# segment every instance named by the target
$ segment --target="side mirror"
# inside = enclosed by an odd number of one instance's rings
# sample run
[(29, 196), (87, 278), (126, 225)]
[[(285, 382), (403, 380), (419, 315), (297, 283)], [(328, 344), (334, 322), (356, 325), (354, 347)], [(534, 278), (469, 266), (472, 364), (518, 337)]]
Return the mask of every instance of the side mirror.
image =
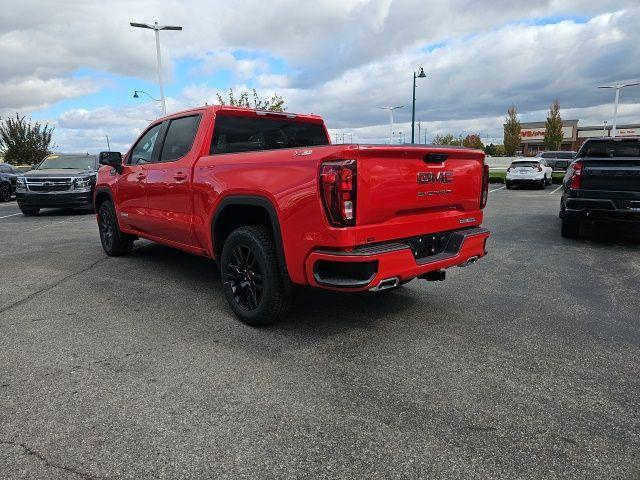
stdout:
[(99, 157), (99, 164), (104, 165), (110, 166), (115, 169), (119, 173), (121, 173), (123, 168), (122, 165), (122, 154), (119, 152), (114, 152), (108, 151), (110, 152), (100, 152)]

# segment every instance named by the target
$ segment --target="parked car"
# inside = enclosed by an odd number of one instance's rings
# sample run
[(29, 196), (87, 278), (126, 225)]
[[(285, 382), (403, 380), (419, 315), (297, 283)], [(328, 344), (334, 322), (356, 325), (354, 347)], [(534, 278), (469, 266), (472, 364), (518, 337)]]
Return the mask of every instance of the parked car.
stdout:
[(565, 237), (577, 237), (580, 233), (581, 222), (601, 219), (640, 224), (640, 138), (614, 138), (592, 138), (587, 140), (578, 151), (576, 159), (569, 167), (563, 181), (563, 191), (560, 207), (560, 217), (562, 221), (561, 235)]
[(272, 323), (285, 313), (294, 284), (348, 292), (392, 289), (415, 278), (444, 280), (446, 267), (469, 265), (484, 255), (489, 231), (481, 227), (488, 189), (488, 170), (482, 150), (427, 146), (333, 145), (320, 116), (270, 112), (224, 106), (209, 106), (177, 113), (153, 122), (124, 156), (117, 152), (103, 152), (94, 198), (100, 237), (105, 252), (111, 256), (129, 253), (136, 238), (141, 237), (217, 260), (221, 273), (223, 290), (233, 312), (246, 323), (258, 326)]
[(93, 209), (93, 195), (98, 167), (97, 156), (86, 154), (55, 154), (47, 157), (40, 163), (17, 179), (16, 197), (20, 210), (26, 215), (37, 215), (42, 208), (68, 208)]
[(0, 163), (0, 201), (5, 202), (10, 201), (12, 196), (15, 193), (17, 177), (21, 172), (12, 165), (5, 163)]
[(568, 166), (573, 160), (577, 152), (573, 151), (548, 151), (544, 152), (537, 153), (537, 157), (544, 158), (548, 165), (555, 171), (559, 171), (563, 172), (567, 170)]
[(544, 158), (535, 157), (533, 158), (524, 158), (513, 161), (507, 169), (505, 180), (506, 188), (511, 189), (517, 185), (534, 185), (544, 189), (546, 185), (551, 185), (553, 169), (549, 166)]

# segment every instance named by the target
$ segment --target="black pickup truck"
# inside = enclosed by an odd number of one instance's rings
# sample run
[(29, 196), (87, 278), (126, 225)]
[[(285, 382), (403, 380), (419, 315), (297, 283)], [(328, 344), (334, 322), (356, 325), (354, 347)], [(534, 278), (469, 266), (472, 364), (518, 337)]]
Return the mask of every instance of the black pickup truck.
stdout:
[(561, 235), (570, 238), (579, 236), (581, 224), (584, 220), (594, 220), (598, 219), (634, 223), (640, 224), (640, 138), (589, 138), (579, 150), (574, 161), (569, 167), (563, 181), (563, 194), (561, 199), (560, 214), (562, 221)]

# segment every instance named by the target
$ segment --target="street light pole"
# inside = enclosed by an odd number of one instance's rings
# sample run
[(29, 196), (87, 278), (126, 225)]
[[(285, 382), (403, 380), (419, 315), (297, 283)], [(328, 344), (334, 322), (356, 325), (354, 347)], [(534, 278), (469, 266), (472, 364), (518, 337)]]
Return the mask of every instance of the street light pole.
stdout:
[(379, 107), (384, 110), (388, 110), (390, 115), (390, 127), (389, 144), (393, 144), (393, 128), (394, 122), (393, 111), (396, 109), (402, 108), (405, 106), (403, 105), (399, 106), (393, 106)]
[(155, 35), (157, 59), (157, 70), (159, 83), (160, 99), (161, 102), (163, 115), (166, 115), (166, 102), (164, 92), (162, 73), (161, 55), (159, 33), (162, 30), (167, 30), (182, 31), (182, 26), (158, 25), (157, 21), (153, 24), (149, 24), (130, 22), (130, 25), (133, 27), (150, 29), (154, 30)]
[(418, 75), (414, 70), (413, 75), (413, 91), (412, 112), (412, 116), (411, 139), (411, 143), (414, 144), (415, 121), (415, 115), (416, 93), (416, 78), (425, 78), (426, 76), (422, 67), (420, 67)]
[(620, 90), (626, 87), (640, 85), (640, 82), (634, 82), (625, 84), (617, 83), (613, 85), (598, 86), (598, 88), (609, 89), (615, 89), (614, 106), (613, 119), (612, 123), (611, 136), (614, 137), (617, 135), (617, 114), (619, 99)]

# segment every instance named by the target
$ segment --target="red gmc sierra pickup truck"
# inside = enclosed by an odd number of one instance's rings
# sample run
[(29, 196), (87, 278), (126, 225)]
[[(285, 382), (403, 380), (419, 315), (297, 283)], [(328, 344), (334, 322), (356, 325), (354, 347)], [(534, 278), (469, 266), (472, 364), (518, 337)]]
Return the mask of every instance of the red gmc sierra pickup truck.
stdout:
[(126, 154), (102, 151), (94, 198), (101, 243), (107, 255), (121, 255), (131, 251), (134, 241), (140, 237), (214, 259), (220, 268), (224, 294), (237, 317), (251, 325), (267, 325), (277, 320), (286, 310), (294, 284), (344, 291), (382, 290), (394, 288), (413, 279), (443, 280), (446, 267), (466, 265), (485, 255), (489, 231), (481, 227), (488, 189), (488, 171), (482, 151), (453, 147), (332, 144), (320, 116), (270, 112), (223, 106), (206, 106), (163, 117), (150, 124)]

